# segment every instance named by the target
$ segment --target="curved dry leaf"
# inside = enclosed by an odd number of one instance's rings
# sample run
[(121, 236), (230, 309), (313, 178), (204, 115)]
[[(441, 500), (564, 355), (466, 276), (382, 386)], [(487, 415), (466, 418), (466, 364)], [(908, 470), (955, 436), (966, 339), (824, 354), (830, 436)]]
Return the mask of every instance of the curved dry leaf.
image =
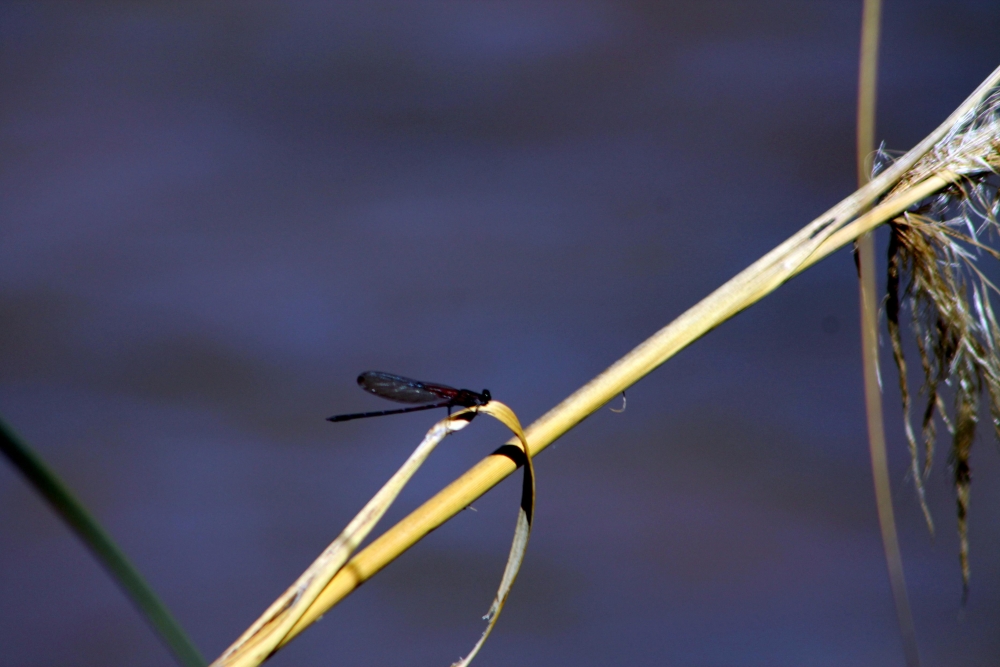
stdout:
[(472, 410), (488, 414), (504, 424), (516, 435), (521, 444), (524, 458), (524, 475), (520, 504), (515, 532), (505, 569), (497, 593), (491, 606), (484, 619), (488, 621), (487, 627), (469, 654), (451, 667), (465, 667), (470, 664), (489, 636), (505, 603), (522, 563), (529, 539), (533, 517), (535, 496), (535, 478), (533, 464), (525, 435), (518, 419), (513, 411), (507, 405), (492, 399), (487, 405)]

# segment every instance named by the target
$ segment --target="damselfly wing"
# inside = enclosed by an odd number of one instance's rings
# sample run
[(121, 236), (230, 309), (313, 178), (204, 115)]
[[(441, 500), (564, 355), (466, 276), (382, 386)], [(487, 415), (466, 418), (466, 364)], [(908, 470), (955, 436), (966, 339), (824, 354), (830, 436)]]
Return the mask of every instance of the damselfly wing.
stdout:
[(377, 396), (400, 403), (421, 404), (414, 407), (380, 411), (339, 415), (328, 418), (328, 421), (337, 422), (355, 419), (404, 413), (446, 407), (450, 412), (453, 407), (475, 407), (487, 404), (491, 399), (490, 392), (485, 389), (480, 393), (465, 389), (458, 389), (445, 385), (425, 382), (377, 371), (368, 371), (358, 376), (357, 381), (362, 389)]

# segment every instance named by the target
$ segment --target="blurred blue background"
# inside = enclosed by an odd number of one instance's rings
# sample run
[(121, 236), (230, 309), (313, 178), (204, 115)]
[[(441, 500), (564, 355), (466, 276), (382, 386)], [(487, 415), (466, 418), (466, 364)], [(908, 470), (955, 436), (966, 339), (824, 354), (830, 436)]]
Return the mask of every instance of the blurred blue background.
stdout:
[[(323, 421), (333, 413), (391, 407), (355, 388), (357, 372), (374, 369), (491, 392), (529, 422), (854, 188), (854, 116), (861, 2), (727, 2), (606, 2), (446, 3), (5, 3), (0, 6), (0, 412), (78, 492), (157, 589), (206, 655), (215, 658), (303, 570), (403, 460), (433, 420), (426, 413), (340, 424)], [(855, 269), (844, 249), (710, 334), (628, 391), (627, 412), (599, 411), (539, 457), (535, 535), (509, 603), (477, 665), (902, 665), (903, 661), (877, 526), (864, 426)], [(273, 659), (277, 665), (447, 665), (472, 647), (500, 576), (514, 525), (519, 482), (512, 478), (412, 549)], [(99, 565), (6, 463), (0, 467), (0, 660), (10, 665), (171, 665), (172, 659)], [(971, 596), (963, 611), (947, 446), (940, 446), (928, 488), (939, 534), (929, 538), (908, 480), (894, 368), (883, 352), (894, 497), (922, 655), (927, 664), (995, 665), (1000, 651), (1000, 456), (985, 430), (973, 454)], [(941, 0), (885, 4), (877, 139), (905, 151), (935, 127), (1000, 61), (1000, 4)], [(387, 527), (507, 438), (501, 427), (481, 419), (435, 454), (389, 513)]]

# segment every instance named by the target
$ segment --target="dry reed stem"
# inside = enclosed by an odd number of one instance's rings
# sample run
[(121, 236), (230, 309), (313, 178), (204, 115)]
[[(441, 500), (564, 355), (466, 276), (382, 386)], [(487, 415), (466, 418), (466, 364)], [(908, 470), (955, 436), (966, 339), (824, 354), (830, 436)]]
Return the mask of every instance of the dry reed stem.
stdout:
[[(525, 431), (533, 457), (563, 434), (699, 337), (757, 301), (797, 274), (861, 234), (889, 220), (957, 178), (956, 173), (933, 174), (910, 185), (855, 220), (859, 213), (900, 182), (911, 168), (970, 114), (1000, 81), (1000, 68), (996, 69), (943, 124), (894, 164), (673, 321), (537, 420)], [(515, 461), (499, 452), (488, 456), (369, 545), (342, 568), (282, 641), (286, 643), (348, 594), (418, 541), (516, 470)]]

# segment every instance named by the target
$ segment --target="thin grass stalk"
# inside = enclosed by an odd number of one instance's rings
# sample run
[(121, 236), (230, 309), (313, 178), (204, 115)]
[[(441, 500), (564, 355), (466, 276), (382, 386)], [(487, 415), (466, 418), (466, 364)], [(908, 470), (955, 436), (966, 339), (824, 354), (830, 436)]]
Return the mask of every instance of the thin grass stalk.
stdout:
[[(946, 170), (915, 182), (863, 215), (858, 215), (899, 182), (916, 163), (968, 115), (1000, 81), (999, 67), (932, 133), (887, 169), (673, 321), (537, 420), (525, 430), (533, 457), (580, 422), (702, 335), (759, 300), (791, 278), (864, 233), (898, 216), (901, 212), (959, 178), (958, 174)], [(488, 456), (353, 557), (332, 580), (286, 637), (285, 644), (348, 594), (431, 531), (455, 515), (518, 468), (507, 456), (495, 453)]]
[(181, 665), (185, 667), (204, 667), (207, 662), (161, 600), (108, 534), (62, 481), (27, 444), (8, 426), (0, 419), (0, 450), (88, 548), (125, 593)]
[[(884, 424), (884, 414), (879, 369), (878, 312), (875, 273), (875, 253), (873, 231), (859, 236), (855, 246), (858, 270), (864, 387), (870, 457), (882, 543), (907, 667), (919, 667), (920, 662), (915, 627), (909, 602), (901, 554), (894, 517)], [(871, 168), (869, 161), (875, 150), (877, 71), (881, 10), (881, 0), (864, 0), (859, 70), (856, 155), (858, 187), (862, 187), (870, 180)], [(914, 480), (925, 515), (929, 520), (922, 480), (917, 470)], [(916, 452), (916, 440), (910, 439), (911, 452)], [(911, 459), (915, 467), (917, 459), (914, 455)]]

